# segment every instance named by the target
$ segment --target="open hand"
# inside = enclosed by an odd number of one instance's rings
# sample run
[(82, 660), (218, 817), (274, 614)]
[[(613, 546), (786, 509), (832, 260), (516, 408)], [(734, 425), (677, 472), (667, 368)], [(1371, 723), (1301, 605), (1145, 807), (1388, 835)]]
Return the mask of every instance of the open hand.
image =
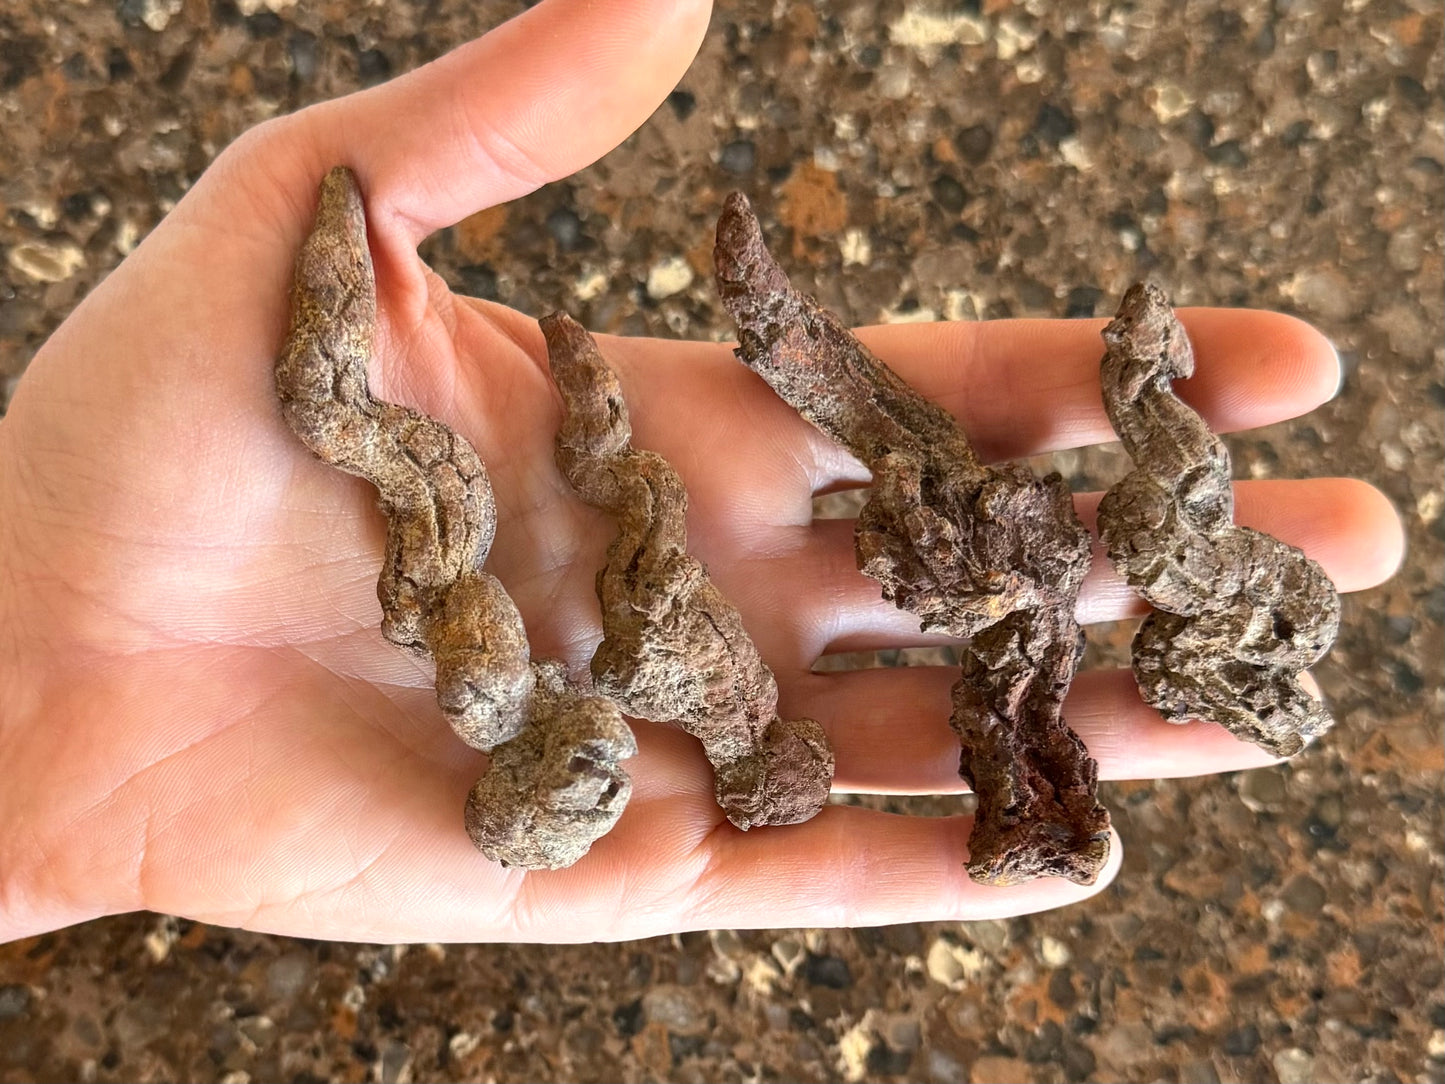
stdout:
[[(708, 21), (706, 2), (549, 0), (476, 42), (390, 84), (262, 125), (230, 147), (140, 248), (83, 303), (33, 361), (0, 428), (0, 765), (0, 939), (142, 907), (223, 924), (323, 938), (386, 941), (621, 939), (689, 928), (861, 924), (999, 916), (1056, 906), (1093, 894), (1117, 871), (1118, 855), (1094, 889), (1048, 880), (1003, 890), (972, 885), (963, 873), (968, 823), (830, 806), (806, 825), (737, 832), (713, 802), (710, 770), (695, 741), (673, 728), (639, 722), (633, 798), (618, 827), (573, 868), (540, 874), (501, 869), (474, 851), (461, 826), (462, 801), (484, 761), (452, 735), (435, 705), (429, 672), (381, 639), (375, 589), (384, 525), (369, 487), (312, 459), (281, 422), (271, 368), (284, 333), (292, 260), (310, 224), (318, 179), (335, 163), (353, 167), (367, 197), (382, 319), (371, 377), (375, 394), (440, 417), (474, 444), (490, 470), (501, 522), (489, 565), (519, 603), (537, 657), (563, 657), (580, 673), (600, 633), (592, 584), (613, 526), (577, 500), (552, 463), (559, 411), (536, 321), (500, 306), (454, 296), (414, 253), (426, 234), (577, 170), (619, 143), (667, 94), (696, 50)], [(813, 674), (820, 654), (935, 643), (855, 569), (850, 522), (811, 520), (814, 494), (867, 481), (859, 465), (789, 410), (721, 344), (601, 339), (628, 395), (637, 445), (668, 457), (689, 486), (691, 546), (735, 605), (780, 682), (782, 715), (820, 719), (836, 746), (838, 790), (912, 793), (961, 791), (948, 715), (952, 669), (920, 668)], [(911, 384), (955, 413), (982, 454), (1003, 459), (1112, 439), (1098, 393), (1099, 320), (873, 327), (862, 337)], [(1328, 343), (1303, 323), (1263, 312), (1185, 310), (1200, 371), (1182, 390), (1219, 431), (1259, 426), (1306, 412), (1334, 394), (1339, 364)], [(1400, 560), (1401, 531), (1384, 497), (1358, 481), (1321, 479), (1240, 484), (1239, 519), (1307, 550), (1347, 592), (1378, 584)], [(1142, 705), (1127, 672), (1082, 674), (1065, 712), (1108, 778), (1149, 778), (1240, 769), (1270, 762), (1214, 725), (1169, 726)], [(1080, 600), (1086, 622), (1138, 613), (1138, 602), (1099, 558)], [(1098, 496), (1078, 498), (1086, 523)]]

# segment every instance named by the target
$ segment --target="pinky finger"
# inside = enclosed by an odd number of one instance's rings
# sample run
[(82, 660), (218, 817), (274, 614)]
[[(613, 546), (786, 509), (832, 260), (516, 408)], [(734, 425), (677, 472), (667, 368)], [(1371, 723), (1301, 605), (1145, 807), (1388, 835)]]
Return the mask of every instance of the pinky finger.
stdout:
[(687, 912), (693, 928), (856, 927), (927, 921), (973, 921), (1042, 911), (1085, 900), (1106, 888), (1119, 870), (1122, 852), (1118, 836), (1113, 832), (1109, 860), (1093, 886), (1083, 886), (1052, 877), (1004, 888), (981, 885), (970, 880), (965, 869), (972, 817), (925, 818), (901, 816), (850, 806), (828, 806), (813, 820), (794, 827), (742, 834), (725, 827), (710, 836), (711, 861), (693, 888)]

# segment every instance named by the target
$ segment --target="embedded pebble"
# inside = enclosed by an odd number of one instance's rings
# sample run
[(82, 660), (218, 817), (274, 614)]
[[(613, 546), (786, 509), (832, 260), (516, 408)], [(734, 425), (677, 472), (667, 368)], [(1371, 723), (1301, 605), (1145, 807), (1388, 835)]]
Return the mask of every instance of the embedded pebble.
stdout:
[(929, 978), (951, 989), (961, 989), (970, 982), (977, 980), (983, 972), (988, 959), (979, 950), (960, 945), (953, 941), (940, 937), (931, 944), (924, 962)]
[(1297, 1047), (1290, 1047), (1276, 1052), (1271, 1059), (1279, 1084), (1309, 1084), (1316, 1079), (1314, 1071), (1314, 1058), (1306, 1051)]
[(594, 269), (587, 272), (576, 280), (573, 289), (574, 296), (580, 301), (587, 302), (595, 299), (605, 293), (609, 286), (609, 281), (606, 275), (599, 269)]
[(964, 12), (953, 14), (940, 14), (909, 6), (899, 18), (889, 25), (889, 38), (893, 43), (911, 48), (923, 50), (937, 49), (951, 44), (978, 45), (990, 40), (989, 24), (986, 19)]
[(871, 244), (866, 231), (854, 227), (846, 230), (840, 243), (840, 250), (844, 266), (866, 266), (871, 260)]
[(179, 939), (179, 925), (177, 920), (170, 916), (161, 916), (155, 920), (154, 926), (145, 936), (143, 944), (153, 963), (160, 964), (166, 960), (173, 946)]
[(1192, 109), (1194, 102), (1188, 92), (1176, 84), (1166, 82), (1154, 85), (1151, 96), (1151, 106), (1156, 117), (1160, 122), (1166, 124), (1185, 116)]
[(395, 1041), (389, 1041), (382, 1047), (381, 1056), (372, 1068), (376, 1079), (381, 1084), (410, 1084), (412, 1077), (412, 1067), (413, 1055), (408, 1045)]
[(273, 996), (283, 999), (290, 999), (301, 993), (309, 985), (313, 972), (313, 959), (310, 953), (298, 951), (287, 953), (272, 961), (266, 972), (267, 989)]
[(84, 252), (78, 245), (68, 241), (54, 242), (30, 241), (20, 243), (10, 248), (7, 255), (7, 260), (11, 267), (37, 282), (48, 283), (58, 283), (69, 278), (86, 265), (87, 260)]
[(175, 15), (179, 14), (183, 7), (183, 0), (140, 0), (138, 7), (138, 19), (149, 29), (155, 32), (160, 32), (165, 30)]
[(1281, 768), (1267, 767), (1248, 771), (1241, 774), (1239, 784), (1239, 796), (1244, 805), (1254, 812), (1278, 812), (1283, 808), (1287, 798), (1285, 778)]
[(1281, 900), (1290, 910), (1303, 915), (1314, 915), (1320, 912), (1328, 898), (1324, 886), (1310, 874), (1300, 873), (1291, 878), (1287, 883), (1281, 895)]
[(721, 958), (732, 960), (739, 960), (747, 957), (749, 953), (746, 945), (738, 934), (731, 930), (722, 929), (709, 931), (709, 938), (715, 953)]
[(684, 1034), (693, 1032), (706, 1025), (706, 1019), (700, 1012), (694, 997), (680, 986), (665, 986), (650, 990), (642, 996), (642, 1009), (644, 1017), (648, 1022), (660, 1023), (672, 1031)]
[(1386, 250), (1387, 260), (1394, 269), (1403, 272), (1414, 272), (1421, 267), (1424, 257), (1424, 241), (1419, 231), (1414, 226), (1406, 226), (1393, 233), (1388, 241)]
[(838, 1040), (839, 1068), (845, 1080), (852, 1082), (863, 1081), (868, 1074), (870, 1055), (880, 1040), (874, 1031), (869, 1018), (871, 1011), (864, 1019), (847, 1030)]
[(1067, 944), (1058, 939), (1048, 935), (1043, 935), (1040, 940), (1039, 958), (1047, 966), (1053, 968), (1062, 968), (1072, 961), (1072, 953)]
[(296, 6), (298, 0), (236, 0), (237, 7), (241, 14), (248, 17), (256, 15), (264, 11), (278, 14)]
[(790, 974), (796, 970), (807, 958), (807, 948), (801, 941), (793, 937), (784, 937), (773, 942), (770, 950), (773, 956), (786, 972)]
[(729, 174), (740, 175), (750, 173), (754, 168), (756, 160), (756, 151), (754, 143), (749, 140), (736, 140), (724, 146), (719, 157), (719, 166)]
[(662, 300), (675, 295), (687, 289), (694, 281), (694, 274), (691, 267), (683, 257), (672, 256), (662, 259), (649, 269), (646, 285), (647, 294), (654, 300)]
[(1351, 294), (1356, 288), (1340, 272), (1332, 268), (1316, 268), (1300, 271), (1285, 283), (1284, 290), (1287, 297), (1303, 311), (1314, 316), (1336, 321), (1345, 319), (1355, 311), (1356, 303)]
[(20, 984), (7, 984), (0, 987), (0, 1020), (19, 1016), (25, 1013), (31, 1001), (31, 996), (28, 988)]

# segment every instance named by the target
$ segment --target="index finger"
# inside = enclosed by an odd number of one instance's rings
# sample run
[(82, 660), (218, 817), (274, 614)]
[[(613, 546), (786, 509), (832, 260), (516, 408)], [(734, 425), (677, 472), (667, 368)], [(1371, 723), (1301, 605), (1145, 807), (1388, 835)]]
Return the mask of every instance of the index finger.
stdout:
[[(919, 393), (950, 410), (985, 460), (1003, 460), (1114, 440), (1104, 409), (1098, 380), (1105, 320), (1020, 320), (873, 326), (857, 330), (858, 337)], [(1326, 337), (1305, 322), (1282, 314), (1256, 310), (1195, 308), (1178, 310), (1196, 354), (1196, 375), (1175, 385), (1182, 398), (1202, 414), (1217, 433), (1271, 424), (1306, 413), (1332, 398), (1338, 389), (1341, 369), (1337, 353)]]

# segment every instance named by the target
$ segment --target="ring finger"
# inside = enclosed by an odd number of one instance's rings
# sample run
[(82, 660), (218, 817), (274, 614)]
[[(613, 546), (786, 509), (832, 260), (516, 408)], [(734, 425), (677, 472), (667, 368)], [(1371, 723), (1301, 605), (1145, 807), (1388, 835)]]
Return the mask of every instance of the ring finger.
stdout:
[[(958, 774), (959, 742), (947, 723), (951, 709), (950, 691), (959, 674), (951, 667), (875, 668), (828, 674), (806, 673), (784, 682), (780, 710), (786, 717), (814, 717), (828, 729), (836, 757), (835, 790), (856, 793), (921, 794), (960, 793), (969, 789)], [(1148, 779), (1201, 775), (1266, 766), (1278, 759), (1211, 723), (1169, 724), (1142, 702), (1128, 670), (1086, 672), (1076, 678), (1064, 706), (1064, 718), (1098, 761), (1102, 779)]]

